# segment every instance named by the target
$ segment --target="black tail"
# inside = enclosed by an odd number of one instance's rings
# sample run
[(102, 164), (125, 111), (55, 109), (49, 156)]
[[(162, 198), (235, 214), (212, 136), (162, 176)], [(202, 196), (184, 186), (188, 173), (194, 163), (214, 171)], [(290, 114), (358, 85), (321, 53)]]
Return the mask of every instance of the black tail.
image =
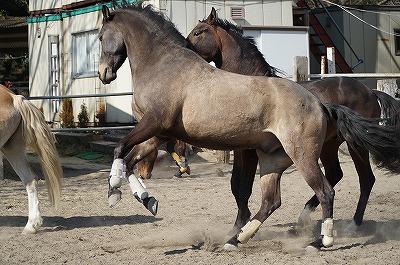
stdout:
[(382, 114), (381, 115), (382, 119), (384, 119), (384, 124), (389, 125), (393, 125), (400, 126), (400, 103), (396, 99), (389, 95), (384, 92), (376, 90), (373, 90), (373, 93), (377, 96), (380, 106)]
[(338, 105), (324, 104), (331, 116), (336, 120), (337, 124), (338, 135), (350, 145), (353, 146), (362, 146), (369, 151), (375, 164), (380, 168), (384, 168), (394, 173), (400, 173), (400, 131), (397, 126), (389, 125), (382, 125), (385, 119), (374, 119), (362, 117), (361, 115), (344, 106)]

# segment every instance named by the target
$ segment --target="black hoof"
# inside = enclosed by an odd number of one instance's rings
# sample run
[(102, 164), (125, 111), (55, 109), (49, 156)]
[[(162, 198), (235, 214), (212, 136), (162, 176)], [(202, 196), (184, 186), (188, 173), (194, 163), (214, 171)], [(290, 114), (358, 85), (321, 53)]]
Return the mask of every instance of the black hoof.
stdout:
[(153, 197), (148, 197), (143, 200), (143, 205), (155, 216), (156, 216), (158, 209), (158, 201)]

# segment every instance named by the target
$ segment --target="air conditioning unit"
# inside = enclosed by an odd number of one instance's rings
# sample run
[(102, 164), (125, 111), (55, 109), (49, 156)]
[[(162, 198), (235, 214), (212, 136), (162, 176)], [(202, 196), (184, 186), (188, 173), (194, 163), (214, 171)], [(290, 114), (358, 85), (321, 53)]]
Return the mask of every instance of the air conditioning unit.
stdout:
[(233, 20), (241, 20), (245, 19), (245, 17), (244, 8), (242, 7), (232, 7), (230, 8), (231, 18)]

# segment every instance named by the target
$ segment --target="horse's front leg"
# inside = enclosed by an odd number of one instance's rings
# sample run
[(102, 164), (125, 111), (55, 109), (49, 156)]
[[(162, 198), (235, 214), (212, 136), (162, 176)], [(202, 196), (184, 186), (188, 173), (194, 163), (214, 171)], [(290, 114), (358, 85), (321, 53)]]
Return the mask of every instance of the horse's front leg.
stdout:
[[(116, 205), (121, 199), (122, 193), (119, 188), (121, 187), (123, 178), (128, 178), (129, 184), (135, 184), (137, 188), (143, 187), (143, 183), (135, 177), (136, 179), (130, 178), (133, 174), (133, 166), (139, 161), (156, 150), (159, 145), (163, 144), (167, 140), (156, 137), (154, 137), (142, 143), (135, 146), (125, 159), (119, 158), (117, 157), (113, 162), (109, 178), (109, 191), (108, 189), (109, 206), (112, 207)], [(145, 202), (144, 198), (142, 198), (142, 202)], [(149, 210), (154, 214), (155, 214), (150, 208)], [(128, 166), (126, 166), (126, 162), (127, 160)], [(136, 154), (132, 157), (131, 154)], [(142, 195), (145, 196), (145, 193)]]

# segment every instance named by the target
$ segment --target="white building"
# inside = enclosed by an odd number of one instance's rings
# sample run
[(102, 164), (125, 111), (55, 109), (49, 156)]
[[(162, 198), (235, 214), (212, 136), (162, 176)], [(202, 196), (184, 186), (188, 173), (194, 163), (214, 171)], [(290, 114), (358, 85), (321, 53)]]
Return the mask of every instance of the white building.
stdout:
[[(31, 97), (40, 96), (69, 95), (78, 95), (108, 93), (133, 92), (133, 88), (129, 66), (126, 62), (118, 72), (118, 78), (109, 85), (103, 85), (97, 77), (97, 71), (100, 45), (97, 36), (101, 27), (102, 19), (101, 8), (104, 1), (92, 0), (77, 1), (67, 0), (45, 0), (41, 1), (30, 1), (29, 9), (32, 15), (28, 20), (29, 36), (30, 79), (29, 84)], [(246, 35), (254, 36), (261, 50), (270, 64), (291, 74), (292, 57), (296, 55), (308, 57), (308, 32), (307, 27), (293, 27), (292, 1), (284, 0), (241, 1), (233, 0), (229, 1), (169, 0), (153, 0), (145, 2), (152, 4), (167, 15), (175, 24), (180, 32), (185, 36), (194, 28), (198, 21), (207, 17), (213, 6), (217, 10), (220, 18), (229, 20), (240, 25), (244, 28)], [(101, 104), (106, 104), (106, 122), (111, 123), (125, 124), (133, 121), (131, 114), (131, 96), (108, 97), (73, 98), (74, 117), (76, 118), (82, 104), (86, 105), (90, 114), (90, 121), (95, 122), (94, 116)], [(44, 100), (32, 100), (37, 106), (42, 108), (48, 121), (59, 121), (60, 100)]]

